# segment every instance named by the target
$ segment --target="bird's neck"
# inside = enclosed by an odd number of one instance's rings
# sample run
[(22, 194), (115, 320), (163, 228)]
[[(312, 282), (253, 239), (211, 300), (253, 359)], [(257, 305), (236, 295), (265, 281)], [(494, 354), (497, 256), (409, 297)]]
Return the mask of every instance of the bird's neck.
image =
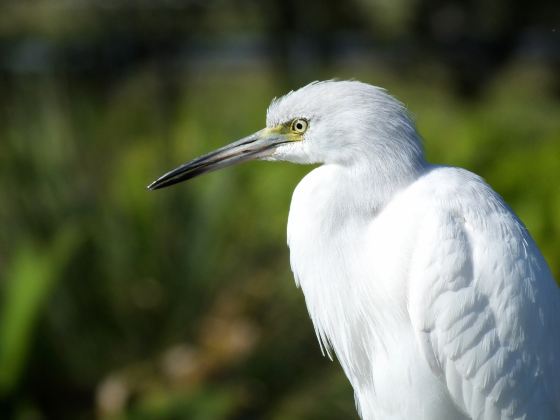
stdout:
[(349, 377), (358, 378), (360, 372), (369, 372), (369, 368), (362, 369), (363, 364), (354, 362), (360, 360), (368, 366), (371, 361), (359, 349), (346, 346), (351, 336), (360, 335), (382, 343), (385, 339), (372, 330), (364, 331), (363, 325), (378, 325), (379, 319), (370, 317), (387, 310), (387, 314), (401, 313), (394, 304), (390, 309), (385, 306), (393, 299), (385, 299), (384, 278), (372, 279), (369, 263), (371, 256), (367, 253), (371, 242), (368, 236), (368, 228), (377, 216), (397, 194), (421, 176), (427, 166), (423, 160), (407, 165), (370, 159), (366, 160), (355, 159), (350, 165), (335, 163), (325, 164), (309, 173), (298, 185), (293, 195), (288, 225), (288, 241), (292, 268), (295, 274), (297, 284), (302, 288), (310, 314), (321, 342), (332, 344)]
[(332, 193), (337, 195), (336, 200), (341, 203), (348, 212), (357, 216), (362, 215), (368, 218), (382, 210), (393, 198), (400, 191), (413, 182), (426, 170), (427, 164), (422, 157), (408, 162), (404, 161), (397, 162), (380, 158), (370, 158), (362, 160), (357, 160), (348, 165), (336, 165), (328, 170), (333, 177), (332, 181), (335, 186)]

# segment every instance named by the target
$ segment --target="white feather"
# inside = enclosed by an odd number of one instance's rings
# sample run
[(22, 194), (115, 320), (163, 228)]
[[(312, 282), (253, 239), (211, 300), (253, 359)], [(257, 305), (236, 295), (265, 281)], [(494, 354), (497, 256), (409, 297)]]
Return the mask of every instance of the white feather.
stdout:
[(273, 158), (303, 163), (322, 163), (302, 180), (293, 194), (287, 233), (292, 267), (320, 341), (328, 353), (332, 347), (355, 391), (357, 404), (363, 419), (560, 419), (560, 294), (545, 261), (523, 225), (492, 189), (477, 176), (462, 169), (433, 166), (425, 162), (419, 137), (406, 109), (383, 90), (359, 82), (330, 82), (314, 83), (273, 102), (267, 116), (268, 127), (300, 117), (309, 119), (309, 128), (303, 141), (279, 146)]

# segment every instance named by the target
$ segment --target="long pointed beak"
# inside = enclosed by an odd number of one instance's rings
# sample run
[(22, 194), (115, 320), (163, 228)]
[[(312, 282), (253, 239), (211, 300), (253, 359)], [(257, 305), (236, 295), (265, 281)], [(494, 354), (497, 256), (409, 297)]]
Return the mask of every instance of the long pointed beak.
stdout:
[(147, 188), (153, 190), (164, 188), (209, 172), (247, 161), (270, 156), (278, 145), (289, 142), (284, 135), (270, 129), (264, 129), (255, 133), (193, 160), (182, 165), (175, 169), (168, 172), (150, 184)]

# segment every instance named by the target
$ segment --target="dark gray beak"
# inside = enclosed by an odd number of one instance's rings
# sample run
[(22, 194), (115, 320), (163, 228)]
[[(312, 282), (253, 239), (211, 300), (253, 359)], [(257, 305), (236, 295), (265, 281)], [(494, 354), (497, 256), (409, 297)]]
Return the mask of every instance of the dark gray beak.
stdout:
[(149, 185), (148, 189), (153, 190), (164, 188), (209, 172), (247, 161), (270, 156), (278, 145), (289, 142), (287, 138), (276, 130), (270, 129), (264, 129), (262, 130), (184, 164), (173, 170), (165, 174)]

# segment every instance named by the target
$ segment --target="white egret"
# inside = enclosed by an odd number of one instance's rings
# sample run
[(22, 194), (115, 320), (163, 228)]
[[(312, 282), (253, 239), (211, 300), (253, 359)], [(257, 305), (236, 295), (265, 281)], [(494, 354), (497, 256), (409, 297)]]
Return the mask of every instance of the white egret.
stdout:
[(502, 200), (480, 177), (463, 169), (430, 165), (424, 158), (420, 137), (405, 107), (382, 89), (355, 81), (328, 81), (313, 83), (272, 102), (268, 110), (266, 128), (254, 134), (183, 165), (158, 179), (148, 187), (155, 190), (210, 171), (252, 159), (282, 160), (306, 164), (322, 164), (301, 180), (293, 195), (288, 222), (288, 240), (291, 263), (296, 281), (304, 293), (308, 310), (322, 347), (328, 354), (333, 349), (355, 391), (357, 407), (363, 419), (560, 419), (560, 292), (545, 261), (525, 227)]

